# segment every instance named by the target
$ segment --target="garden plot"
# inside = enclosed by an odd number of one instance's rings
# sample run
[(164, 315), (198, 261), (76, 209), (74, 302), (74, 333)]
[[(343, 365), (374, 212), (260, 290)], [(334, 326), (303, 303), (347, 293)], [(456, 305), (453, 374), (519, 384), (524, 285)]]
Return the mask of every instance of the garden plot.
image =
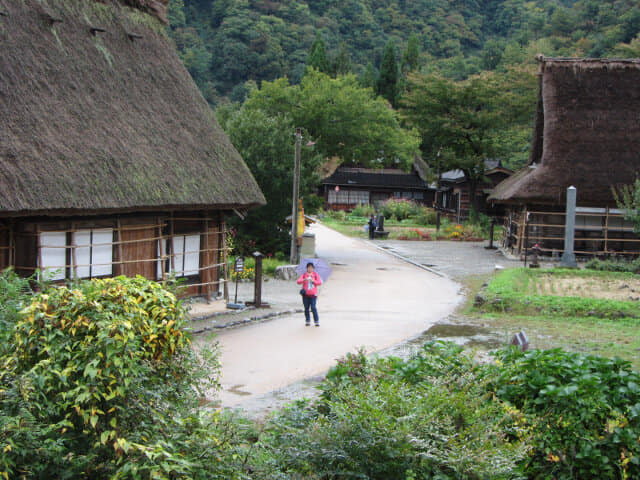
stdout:
[(541, 275), (536, 278), (535, 285), (535, 290), (537, 294), (554, 296), (592, 298), (625, 301), (640, 301), (640, 276), (636, 278), (608, 278), (601, 275), (590, 277), (567, 277), (555, 275)]

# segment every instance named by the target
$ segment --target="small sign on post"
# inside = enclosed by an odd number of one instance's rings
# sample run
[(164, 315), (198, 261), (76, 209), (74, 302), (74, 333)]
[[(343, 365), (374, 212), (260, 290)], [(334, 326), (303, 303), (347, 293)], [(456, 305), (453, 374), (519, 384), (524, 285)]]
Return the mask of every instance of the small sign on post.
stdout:
[(238, 297), (237, 299), (238, 291), (238, 286), (240, 275), (244, 270), (244, 257), (239, 256), (235, 258), (234, 267), (234, 272), (236, 277), (235, 288), (235, 292), (234, 303), (228, 303), (226, 308), (236, 309), (240, 309), (244, 308), (244, 305), (238, 303)]

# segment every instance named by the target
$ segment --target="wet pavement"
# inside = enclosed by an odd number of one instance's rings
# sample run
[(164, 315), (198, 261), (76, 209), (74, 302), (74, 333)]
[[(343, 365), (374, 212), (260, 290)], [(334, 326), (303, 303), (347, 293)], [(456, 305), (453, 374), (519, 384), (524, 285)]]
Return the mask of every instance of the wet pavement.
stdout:
[[(447, 241), (430, 242), (384, 241), (373, 242), (345, 237), (321, 225), (316, 225), (317, 253), (332, 265), (333, 275), (322, 289), (318, 303), (322, 325), (320, 329), (303, 326), (303, 316), (298, 313), (277, 316), (266, 324), (257, 323), (235, 329), (219, 331), (216, 337), (222, 346), (222, 391), (217, 395), (216, 404), (231, 408), (240, 408), (251, 417), (262, 418), (294, 400), (315, 397), (318, 393), (316, 386), (322, 381), (324, 373), (343, 355), (364, 346), (372, 354), (405, 358), (429, 340), (446, 340), (474, 349), (479, 357), (488, 357), (488, 352), (509, 342), (508, 333), (493, 331), (487, 326), (469, 322), (454, 313), (463, 298), (461, 285), (455, 282), (473, 275), (487, 275), (499, 268), (521, 267), (522, 262), (505, 258), (499, 251), (485, 249), (486, 242), (475, 243)], [(298, 289), (294, 282), (271, 280), (263, 285), (264, 298), (276, 310), (301, 307)], [(252, 300), (253, 284), (240, 284), (239, 299)], [(238, 318), (259, 315), (263, 311), (247, 312), (234, 313)], [(211, 335), (198, 336), (198, 343), (214, 341)], [(208, 321), (219, 322), (228, 320), (215, 319), (201, 321), (200, 326), (206, 326)]]
[(491, 250), (485, 248), (489, 242), (432, 241), (402, 241), (386, 240), (374, 242), (378, 247), (406, 258), (418, 264), (443, 274), (455, 280), (461, 280), (470, 275), (484, 275), (492, 273), (498, 268), (512, 268), (524, 265), (521, 261), (507, 258), (497, 249)]
[[(321, 225), (315, 225), (317, 254), (331, 265), (333, 272), (328, 282), (321, 287), (318, 303), (321, 328), (305, 327), (303, 314), (284, 315), (267, 322), (253, 323), (241, 328), (221, 330), (214, 338), (211, 334), (196, 335), (196, 345), (219, 341), (221, 348), (222, 376), (222, 390), (217, 396), (222, 406), (256, 411), (273, 402), (275, 396), (290, 399), (291, 384), (295, 384), (292, 390), (301, 390), (300, 381), (320, 376), (334, 364), (336, 359), (361, 347), (370, 352), (377, 352), (398, 344), (421, 333), (452, 313), (463, 299), (460, 285), (389, 255), (359, 239), (346, 237)], [(295, 282), (270, 281), (265, 283), (264, 299), (272, 304), (273, 309), (287, 304), (299, 308), (301, 302)], [(306, 394), (303, 387), (303, 392), (295, 392), (295, 397)]]

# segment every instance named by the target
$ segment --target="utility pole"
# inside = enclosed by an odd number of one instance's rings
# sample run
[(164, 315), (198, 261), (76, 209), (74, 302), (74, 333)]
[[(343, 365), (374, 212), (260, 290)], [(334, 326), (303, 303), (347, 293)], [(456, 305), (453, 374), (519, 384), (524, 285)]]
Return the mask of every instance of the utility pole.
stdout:
[(438, 197), (441, 186), (441, 175), (440, 156), (442, 151), (442, 147), (441, 145), (436, 156), (437, 162), (437, 173), (436, 192), (435, 196), (436, 200), (435, 205), (436, 203), (436, 232), (439, 232), (440, 228), (441, 220), (441, 213), (440, 209), (441, 205), (438, 204)]
[(294, 164), (293, 185), (292, 208), (291, 243), (290, 264), (298, 264), (298, 249), (297, 240), (298, 234), (297, 227), (298, 221), (297, 223), (299, 196), (300, 171), (301, 155), (301, 143), (302, 137), (300, 128), (296, 128), (296, 133)]

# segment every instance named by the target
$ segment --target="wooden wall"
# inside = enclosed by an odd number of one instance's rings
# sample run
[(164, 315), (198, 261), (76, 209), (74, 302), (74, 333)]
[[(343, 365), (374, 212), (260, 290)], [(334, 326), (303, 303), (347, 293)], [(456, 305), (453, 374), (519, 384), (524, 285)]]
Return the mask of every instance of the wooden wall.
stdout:
[(9, 258), (9, 248), (10, 238), (9, 227), (8, 225), (0, 224), (0, 271), (4, 270), (10, 265)]
[(157, 267), (158, 249), (158, 241), (160, 237), (160, 228), (162, 224), (159, 219), (152, 217), (148, 218), (127, 218), (118, 220), (118, 229), (116, 234), (117, 244), (114, 250), (114, 260), (117, 262), (114, 269), (116, 274), (131, 277), (141, 275), (150, 280), (157, 280)]
[[(172, 235), (199, 234), (201, 238), (200, 249), (199, 274), (186, 278), (186, 295), (215, 295), (222, 290), (220, 281), (224, 281), (222, 262), (223, 237), (225, 233), (224, 216), (220, 211), (208, 212), (184, 212), (172, 214), (127, 215), (77, 218), (71, 219), (60, 218), (16, 219), (13, 234), (15, 250), (11, 263), (18, 273), (25, 276), (32, 275), (39, 265), (38, 243), (39, 231), (67, 231), (68, 235), (77, 230), (97, 228), (112, 228), (114, 232), (113, 239), (113, 275), (135, 276), (140, 275), (151, 280), (162, 280), (163, 274), (169, 271), (170, 259), (167, 250), (167, 244)], [(8, 248), (10, 239), (9, 230), (0, 222), (0, 270), (10, 266)]]

